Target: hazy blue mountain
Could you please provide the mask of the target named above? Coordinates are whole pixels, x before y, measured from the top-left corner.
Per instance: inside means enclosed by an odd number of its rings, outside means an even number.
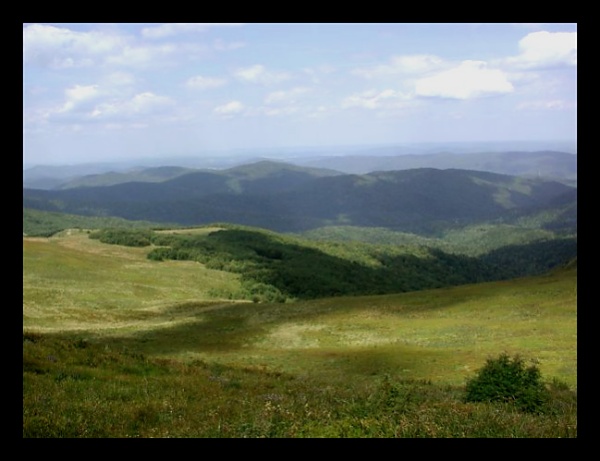
[[[343,174],[333,171],[305,168],[274,162],[260,162],[220,171],[201,171],[184,174],[162,182],[133,182],[100,187],[90,187],[48,191],[23,188],[23,207],[94,216],[114,216],[129,219],[190,225],[223,222],[251,225],[281,231],[298,231],[330,225],[347,225],[381,227],[418,233],[432,233],[449,226],[494,219],[519,210],[557,207],[556,200],[576,202],[576,196],[567,196],[574,189],[560,182],[539,178],[525,178],[479,171],[425,168],[371,173],[363,175]]]
[[[265,160],[284,162],[304,166],[322,167],[349,173],[361,174],[379,170],[393,170],[424,167],[476,169],[507,174],[527,174],[534,175],[543,174],[543,168],[533,165],[527,165],[528,172],[514,172],[497,168],[497,162],[492,162],[490,171],[485,164],[485,160],[491,160],[494,155],[509,152],[516,153],[555,152],[573,154],[576,162],[577,141],[507,141],[505,142],[449,142],[411,143],[387,145],[313,146],[261,149],[239,149],[228,151],[200,152],[196,155],[179,156],[173,155],[149,158],[136,158],[90,163],[77,163],[79,159],[73,159],[74,164],[64,165],[23,165],[23,187],[49,189],[84,176],[99,175],[110,172],[119,173],[127,173],[169,165],[197,170],[221,170]],[[483,157],[474,163],[466,157],[456,162],[458,158],[453,158],[451,163],[435,163],[424,159],[411,159],[410,156],[442,155],[442,162],[445,155],[465,155],[472,154]],[[396,165],[397,160],[384,159],[380,157],[403,157],[402,162]],[[560,172],[556,178],[564,178],[564,173]]]
[[[351,174],[363,174],[375,171],[391,171],[421,168],[432,168],[447,169],[451,168],[484,171],[519,176],[541,177],[572,181],[577,179],[577,156],[569,153],[553,151],[523,152],[509,151],[502,152],[464,153],[460,154],[450,153],[420,154],[388,155],[352,155],[336,157],[331,156],[308,159],[296,159],[292,161],[300,165],[332,169]]]
[[[129,182],[160,182],[195,171],[188,168],[173,166],[162,166],[160,167],[143,168],[126,172],[118,172],[112,171],[105,173],[81,176],[64,182],[53,188],[60,189],[64,189],[77,187],[106,186]]]
[[[23,187],[34,189],[66,189],[78,187],[84,187],[107,186],[132,182],[163,182],[189,173],[208,174],[218,174],[226,168],[194,168],[178,166],[138,167],[126,167],[122,164],[120,169],[105,170],[115,164],[91,164],[78,167],[71,166],[35,167],[23,171]],[[260,159],[254,159],[246,163],[240,159],[236,162],[221,163],[222,166],[231,163],[235,164],[225,172],[231,179],[245,182],[249,180],[256,181],[268,175],[271,182],[277,177],[282,175],[272,170],[279,170],[287,172],[295,172],[298,180],[307,175],[311,176],[327,176],[342,173],[326,169],[298,166],[293,164]],[[84,174],[88,171],[94,171],[99,168],[101,172],[93,174]],[[290,180],[291,173],[284,178]]]
[[[132,168],[132,165],[119,162],[111,163],[89,163],[70,165],[38,165],[23,169],[23,187],[44,189],[48,189],[56,187],[63,183],[83,176],[90,175],[107,173],[111,171],[126,171]]]

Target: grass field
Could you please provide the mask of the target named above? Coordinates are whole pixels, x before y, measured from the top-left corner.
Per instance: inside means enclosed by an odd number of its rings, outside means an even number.
[[[556,378],[577,390],[577,267],[538,277],[384,296],[332,298],[293,303],[273,304],[251,303],[227,299],[226,293],[234,293],[241,287],[237,275],[208,269],[197,263],[182,261],[148,261],[145,256],[149,249],[108,245],[89,239],[86,231],[67,231],[50,238],[23,238],[23,334],[87,342],[105,352],[126,351],[141,355],[147,360],[160,360],[179,371],[200,362],[211,369],[210,376],[221,376],[213,370],[239,369],[274,377],[288,376],[299,382],[322,383],[321,389],[339,389],[339,399],[347,392],[362,392],[388,378],[405,382],[428,382],[442,386],[462,386],[490,357],[505,352],[536,361],[544,378]],[[48,418],[34,410],[43,389],[24,382],[24,414]],[[122,429],[127,433],[149,436],[149,428],[159,424],[151,421],[143,429]],[[35,423],[47,428],[48,420],[28,419],[32,433]],[[243,417],[229,437],[242,434]],[[187,425],[178,436],[190,436],[196,433]],[[345,429],[338,425],[330,436],[342,436]],[[267,382],[260,384],[260,395],[269,394]],[[163,414],[158,400],[151,413]],[[312,432],[305,427],[297,436],[310,436]],[[38,343],[24,340],[24,350]],[[76,436],[89,436],[89,432],[75,431]],[[248,429],[248,436],[265,435]],[[145,420],[135,412],[134,421]],[[440,432],[423,436],[445,436]],[[398,435],[410,436],[410,429]],[[293,434],[287,425],[285,435]],[[459,431],[446,436],[461,436]]]
[[[23,327],[46,331],[147,328],[157,321],[164,322],[169,320],[159,315],[162,310],[181,302],[198,302],[219,300],[215,293],[235,292],[239,285],[238,276],[229,273],[202,268],[196,263],[187,261],[154,263],[146,259],[147,249],[107,245],[88,238],[88,233],[81,231],[67,231],[51,238],[23,238]]]

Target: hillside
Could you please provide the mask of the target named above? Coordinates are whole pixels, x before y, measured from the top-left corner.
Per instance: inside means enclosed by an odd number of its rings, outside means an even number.
[[[456,328],[475,322],[480,330],[493,331],[506,338],[542,337],[566,326],[560,322],[553,322],[552,315],[566,315],[573,329],[576,323],[576,298],[577,258],[569,259],[551,272],[543,271],[539,276],[502,281],[390,294],[383,296],[340,296],[282,304],[234,303],[236,294],[243,294],[243,272],[236,274],[217,262],[219,255],[205,263],[177,260],[157,261],[147,257],[152,247],[134,247],[103,243],[84,232],[62,233],[50,239],[23,239],[23,329],[53,332],[79,330],[134,342],[159,354],[177,350],[177,334],[168,334],[171,327],[188,333],[191,348],[197,335],[208,334],[203,355],[224,353],[231,348],[211,350],[211,346],[222,331],[224,343],[246,334],[271,337],[269,350],[278,344],[276,332],[292,324],[300,327],[313,316],[317,319],[326,317],[337,324],[336,331],[346,330],[348,335],[335,335],[331,340],[345,342],[354,338],[366,347],[372,346],[371,341],[359,341],[365,335],[394,343],[394,338],[403,338],[403,344],[432,350],[477,341],[489,351],[499,347],[491,337],[442,334],[448,325],[443,319],[451,318]],[[217,248],[239,258],[230,265],[240,264],[249,255],[247,248],[253,248],[254,260],[260,252],[275,263],[274,250],[281,251],[281,261],[298,250],[299,243],[270,233],[242,230],[208,227],[194,230],[160,233],[165,236],[199,239],[205,241],[217,238],[226,245]],[[304,250],[307,258],[347,259],[341,248]],[[559,344],[571,342],[570,353],[577,352],[570,332],[548,349],[533,340],[529,347],[548,357]],[[377,266],[372,254],[354,252],[355,269]],[[215,318],[214,327],[191,328],[188,322],[193,319],[195,324],[208,315]],[[415,331],[410,327],[421,318],[428,318],[437,333],[423,326]],[[311,267],[315,276],[332,276],[324,265]],[[164,335],[161,346],[142,340],[147,335]],[[305,342],[312,342],[310,330],[292,330]],[[432,267],[441,263],[425,253],[419,256]],[[398,336],[389,322],[404,330],[405,334]],[[554,365],[558,371],[560,363],[574,365],[563,357]],[[252,352],[238,348],[238,354],[249,356]],[[353,322],[361,329],[351,335]],[[316,279],[307,283],[317,286],[321,282]],[[462,354],[476,354],[469,347]],[[514,342],[510,349],[517,349],[520,342]],[[376,326],[377,322],[379,334],[369,330]],[[514,320],[507,329],[506,318]],[[413,265],[412,269],[416,275],[420,270]],[[228,321],[235,329],[227,330]],[[297,265],[293,273],[300,276]],[[546,325],[548,329],[532,328]],[[293,361],[286,366],[294,369]],[[259,340],[254,347],[262,347]]]
[[[388,295],[323,298],[282,304],[238,302],[221,297],[242,287],[239,275],[190,261],[153,261],[146,258],[150,248],[106,244],[74,230],[49,238],[23,238],[23,437],[299,437],[554,438],[577,437],[577,261],[539,276]],[[464,385],[488,359],[501,351],[519,355],[538,366],[551,394],[541,414],[523,413],[509,404],[465,401]],[[185,230],[187,236],[223,235],[221,227]]]
[[[541,208],[574,189],[558,182],[534,178],[524,178],[477,171],[426,168],[410,170],[372,173],[364,175],[344,175],[330,170],[310,169],[272,162],[262,162],[216,172],[194,172],[161,182],[131,182],[102,187],[90,187],[48,191],[23,188],[23,207],[91,216],[114,216],[128,219],[194,225],[216,222],[227,222],[261,227],[283,232],[295,232],[333,225],[348,225],[386,228],[414,233],[431,234],[450,227],[501,218],[505,213],[535,207]]]
[[[543,273],[577,257],[577,240],[573,238],[559,238],[539,239],[519,244],[498,244],[493,249],[471,256],[446,252],[433,245],[427,246],[416,243],[400,245],[381,245],[353,242],[322,242],[284,235],[261,229],[227,225],[220,225],[207,232],[197,233],[182,229],[169,232],[123,229],[105,229],[93,233],[89,236],[104,243],[137,247],[150,247],[148,258],[155,261],[196,261],[207,267],[241,275],[242,289],[237,295],[251,300],[284,302],[303,299],[337,296],[395,293],[513,278]]]

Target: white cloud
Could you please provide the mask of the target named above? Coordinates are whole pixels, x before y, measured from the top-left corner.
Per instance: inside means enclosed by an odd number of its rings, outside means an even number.
[[[169,23],[156,26],[143,28],[141,33],[143,37],[151,39],[158,39],[170,36],[181,34],[195,33],[204,32],[212,27],[235,26],[244,25],[241,23]]]
[[[404,55],[392,57],[387,64],[364,68],[354,69],[351,73],[369,79],[385,77],[394,75],[411,74],[420,74],[440,69],[444,64],[442,59],[433,55]]]
[[[99,91],[98,90],[98,85],[88,85],[90,86],[75,85],[75,86],[66,90],[65,93],[69,99],[74,100],[86,100],[98,95]]]
[[[229,116],[234,115],[240,113],[244,111],[244,106],[241,102],[237,101],[231,101],[223,105],[217,106],[214,110],[214,112],[220,115]]]
[[[362,93],[349,96],[342,101],[342,108],[347,108],[356,107],[369,109],[395,108],[404,106],[411,98],[409,95],[391,89],[387,89],[383,91],[369,90]]]
[[[108,30],[81,32],[49,25],[33,24],[23,28],[23,60],[24,64],[55,68],[89,67],[103,64],[132,67],[140,67],[156,65],[164,66],[167,62],[167,58],[179,54],[190,56],[200,55],[206,52],[207,46],[200,44],[181,44],[177,46],[168,43],[147,45],[138,44],[134,41],[134,37],[115,33]]]
[[[283,72],[277,72],[269,71],[263,66],[258,64],[250,67],[239,69],[234,72],[235,77],[243,81],[266,85],[275,84],[286,80],[290,78],[290,74]]]
[[[168,97],[156,95],[151,92],[146,92],[135,95],[131,99],[121,100],[115,100],[97,105],[89,116],[96,118],[129,117],[143,115],[150,115],[164,111],[164,109],[172,106],[174,102]]]
[[[59,113],[63,113],[70,112],[78,108],[81,109],[81,105],[93,100],[99,97],[100,93],[98,85],[90,85],[86,86],[80,85],[76,85],[64,91],[66,100],[62,107],[56,111]]]
[[[302,87],[297,87],[287,91],[276,91],[268,94],[265,98],[265,104],[292,104],[297,102],[299,96],[303,95],[310,91],[308,88]]]
[[[130,105],[134,112],[149,112],[157,108],[167,106],[172,104],[173,102],[170,98],[163,96],[156,95],[150,92],[146,92],[135,95],[131,100],[131,104]]]
[[[56,68],[80,67],[93,65],[96,60],[116,51],[124,45],[124,38],[117,35],[97,31],[79,32],[49,25],[34,24],[23,27],[23,63]]]
[[[518,56],[507,58],[504,62],[519,68],[530,69],[537,69],[560,66],[577,66],[577,32],[557,32],[553,33],[545,31],[534,32],[529,34],[519,41],[519,48],[521,52]]]
[[[48,120],[67,122],[71,123],[95,120],[105,120],[113,118],[120,120],[139,116],[151,116],[162,112],[173,105],[174,101],[169,97],[157,95],[151,92],[142,92],[132,96],[130,92],[134,77],[126,73],[118,72],[104,76],[102,85],[74,85],[64,91],[65,100],[61,106],[34,112],[44,116],[36,118],[41,121]]]
[[[195,89],[202,90],[216,88],[220,87],[226,84],[228,82],[224,79],[210,77],[206,77],[199,75],[187,79],[186,86],[191,89]]]
[[[167,58],[178,53],[182,53],[182,48],[169,44],[162,45],[142,46],[132,46],[128,45],[121,48],[119,52],[107,57],[106,62],[109,64],[130,67],[163,66],[167,64]]]
[[[451,98],[456,99],[469,99],[513,92],[513,86],[502,71],[495,69],[488,69],[486,62],[466,60],[458,66],[449,70],[443,71],[435,75],[417,80],[415,87],[416,96]]]

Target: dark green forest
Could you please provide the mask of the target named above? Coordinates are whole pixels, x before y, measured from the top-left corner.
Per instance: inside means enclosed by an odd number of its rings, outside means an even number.
[[[386,294],[505,279],[544,273],[551,268],[568,263],[577,257],[577,238],[561,238],[521,245],[505,246],[478,257],[447,253],[439,249],[419,246],[380,245],[357,242],[334,243],[309,241],[264,230],[224,224],[222,229],[204,235],[163,233],[149,230],[119,229],[105,229],[91,233],[90,237],[111,244],[149,247],[148,258],[157,261],[168,260],[190,260],[200,262],[210,268],[240,274],[243,285],[243,293],[220,294],[226,297],[241,297],[255,301],[282,302],[323,297]]]

